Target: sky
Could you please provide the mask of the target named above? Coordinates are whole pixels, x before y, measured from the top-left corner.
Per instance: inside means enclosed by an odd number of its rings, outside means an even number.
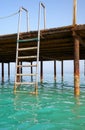
[[[10,15],[18,11],[22,6],[27,9],[29,13],[30,29],[31,30],[37,30],[38,26],[38,18],[39,4],[40,0],[0,0],[0,33],[1,35],[4,34],[16,33],[17,32],[18,22],[18,14],[15,16],[4,19],[1,19],[1,17],[9,16]],[[70,25],[72,24],[73,16],[73,0],[42,0],[46,7],[46,28],[52,28],[64,26]],[[77,0],[77,24],[84,24],[85,22],[85,0]],[[23,12],[22,15],[22,20],[21,31],[26,31],[26,21],[25,12]],[[68,65],[68,69],[69,71],[69,66],[73,68],[73,61],[70,61],[69,64],[66,60],[65,63],[65,68],[66,70]],[[43,28],[43,25],[42,21],[41,21],[41,29]],[[81,69],[83,65],[83,60],[82,62]],[[41,14],[41,19],[42,20],[42,16]],[[51,69],[51,64],[50,67]],[[52,64],[53,66],[53,63]]]
[[[72,24],[73,10],[73,0],[42,0],[46,7],[46,28],[53,28],[57,27],[70,25]],[[38,16],[39,4],[40,0],[0,0],[0,17],[2,17],[7,16],[16,12],[20,9],[19,8],[23,6],[25,8],[29,11],[30,31],[31,30],[37,30],[38,22]],[[17,32],[18,20],[18,13],[17,15],[6,19],[0,19],[0,34],[4,34],[13,33]],[[85,4],[85,0],[77,0],[77,24],[84,24],[85,22],[84,12]],[[22,20],[21,31],[25,31],[26,27],[25,20],[26,20],[25,13],[24,11],[22,14]],[[43,25],[41,21],[41,28],[43,28]],[[43,22],[42,18],[41,16],[41,19]]]

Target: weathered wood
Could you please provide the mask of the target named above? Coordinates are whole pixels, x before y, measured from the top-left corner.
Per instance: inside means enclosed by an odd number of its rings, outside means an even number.
[[[73,36],[77,38],[82,46],[85,47],[85,43],[81,37],[80,35],[79,37],[79,33],[78,35],[74,30],[73,32]]]
[[[40,58],[39,56],[40,61],[43,60],[48,61],[50,59],[54,61],[55,60],[72,60],[74,59],[73,50],[73,40],[72,31],[74,30],[80,36],[81,40],[83,40],[82,44],[83,46],[85,42],[85,25],[77,25],[75,26],[71,25],[73,26],[68,26],[56,28],[49,29],[43,30],[41,30],[40,49]],[[0,62],[4,62],[6,63],[11,62],[15,62],[16,56],[16,42],[17,34],[12,34],[8,35],[0,35]],[[20,33],[20,38],[24,40],[24,39],[33,38],[37,36],[37,31],[32,31],[28,33]],[[28,42],[24,44],[25,43],[20,44],[20,48],[21,47],[25,48],[29,46],[30,47],[34,47],[36,44],[36,42],[32,41],[34,42]],[[82,45],[81,47],[80,50],[81,52],[80,57],[81,59],[85,59],[85,49]],[[23,53],[23,57],[24,56],[28,55],[28,51],[24,51]],[[22,59],[29,62],[31,61],[34,61],[36,59],[31,59],[33,60],[29,59]],[[33,54],[33,52],[36,53],[32,50],[30,51],[29,52],[29,56]]]
[[[74,94],[77,96],[81,95],[80,94],[80,76],[79,63],[79,38],[78,40],[75,36],[74,38]]]
[[[31,65],[31,73],[32,75],[33,71],[32,62],[30,63]],[[33,76],[31,75],[31,83],[33,80]]]
[[[80,42],[80,44],[84,47],[85,47],[85,43],[81,37],[79,35],[78,38]]]
[[[10,80],[10,63],[8,63],[8,80]]]
[[[22,68],[23,67],[19,68],[20,70],[21,75],[23,70],[22,69]],[[20,78],[21,82],[22,80],[22,75]],[[21,67],[22,66],[22,62],[20,62]]]
[[[41,61],[40,64],[40,81],[42,84],[43,80],[43,61]]]
[[[64,74],[63,70],[64,72],[63,67],[63,59],[61,62],[61,73],[62,81],[63,81]]]
[[[56,83],[56,60],[54,60],[54,80]]]
[[[21,80],[21,76],[19,74],[17,77],[17,82],[20,82]],[[17,71],[17,73],[20,74],[21,72],[21,70],[18,66]],[[21,63],[22,62],[19,62],[19,66]]]
[[[73,25],[76,25],[76,21],[77,9],[77,0],[73,0]]]
[[[4,81],[4,63],[2,63],[2,84]]]

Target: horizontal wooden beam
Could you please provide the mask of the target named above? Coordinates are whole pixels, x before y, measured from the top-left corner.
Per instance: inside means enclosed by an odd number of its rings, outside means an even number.
[[[77,34],[74,30],[73,32],[73,36],[77,38],[80,42],[80,44],[84,47],[85,47],[85,43],[79,34]]]

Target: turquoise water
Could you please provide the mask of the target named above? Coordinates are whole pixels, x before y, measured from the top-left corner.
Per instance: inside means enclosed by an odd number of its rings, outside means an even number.
[[[3,85],[0,85],[0,130],[84,130],[85,128],[85,98],[84,77],[81,78],[81,93],[80,97],[75,97],[73,93],[73,80],[72,75],[68,75],[68,73],[64,80],[64,82],[62,82],[60,78],[58,79],[56,83],[55,83],[51,80],[50,79],[50,74],[43,84],[39,84],[39,93],[37,96],[26,93],[18,93],[14,94],[13,91],[13,83],[11,80],[10,82],[6,81]]]

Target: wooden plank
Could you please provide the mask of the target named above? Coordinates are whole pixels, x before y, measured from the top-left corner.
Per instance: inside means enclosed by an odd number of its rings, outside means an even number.
[[[72,31],[74,30],[80,37],[82,41],[82,45],[84,45],[85,39],[85,25],[77,25],[74,27],[75,26],[70,26],[55,28],[43,30],[42,29],[41,34],[40,51],[40,60],[44,59],[42,58],[43,56],[45,61],[47,57],[47,60],[54,59],[56,60],[60,58],[60,60],[63,59],[69,59],[69,60],[73,58],[74,59],[72,52],[73,52],[73,38]],[[0,62],[15,62],[16,46],[16,41],[17,35],[15,34],[12,34],[8,35],[0,35]],[[32,38],[36,36],[37,36],[37,31],[33,31],[28,33],[25,32],[20,34],[21,39]],[[80,59],[84,59],[85,57],[85,50],[83,46],[80,46],[80,50],[81,54],[80,55]],[[20,45],[20,47],[33,47],[35,46],[35,42],[30,42],[29,45],[27,43]],[[31,59],[31,58],[27,61],[33,61],[36,59]],[[32,51],[30,51],[29,54],[30,55],[34,52]],[[27,54],[28,53],[24,52],[23,55]],[[63,53],[67,53],[67,55],[65,54]],[[28,60],[26,59],[25,59],[26,61]]]

